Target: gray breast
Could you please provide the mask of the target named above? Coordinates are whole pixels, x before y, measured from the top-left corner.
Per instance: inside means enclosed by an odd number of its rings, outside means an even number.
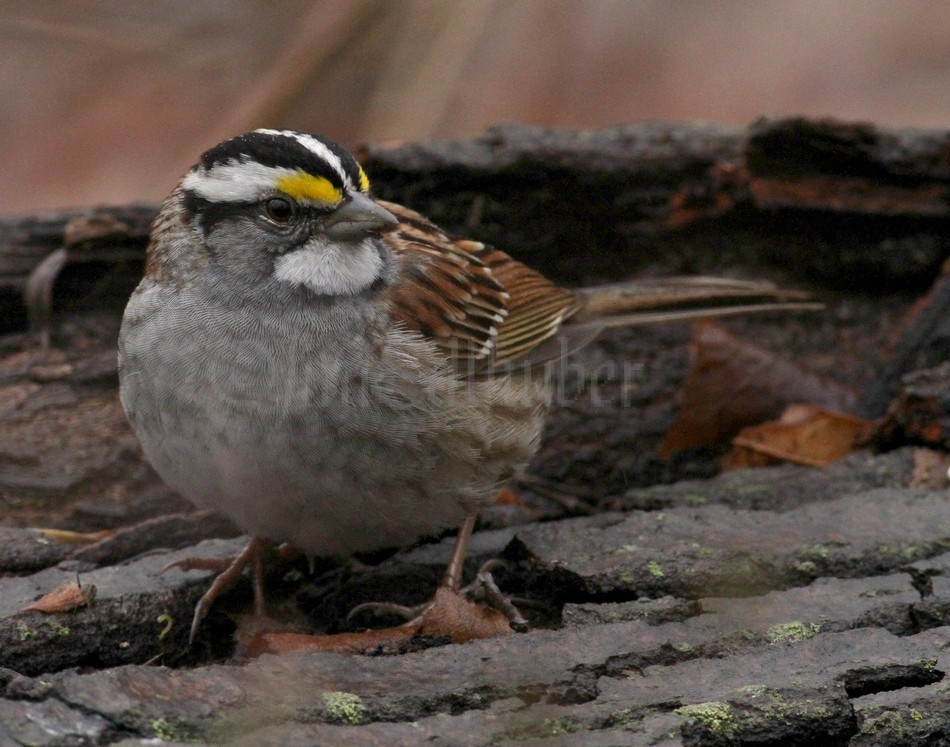
[[[503,477],[518,463],[528,460],[536,447],[547,398],[546,385],[529,377],[513,381],[463,382],[454,377],[431,343],[414,334],[391,329],[364,303],[350,299],[314,302],[286,293],[281,306],[226,303],[214,296],[144,285],[127,309],[120,344],[122,401],[148,458],[164,480],[196,504],[230,515],[245,531],[288,542],[317,554],[348,554],[356,550],[409,543],[422,535],[451,526],[493,500]]]

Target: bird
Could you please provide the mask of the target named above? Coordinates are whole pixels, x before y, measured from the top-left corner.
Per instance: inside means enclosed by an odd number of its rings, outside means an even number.
[[[205,151],[161,205],[152,225],[143,276],[124,310],[119,337],[120,401],[148,461],[167,484],[198,507],[223,513],[253,539],[220,574],[196,606],[190,640],[219,593],[250,568],[256,613],[263,610],[261,558],[274,543],[285,543],[311,556],[341,556],[410,544],[425,536],[461,527],[442,585],[459,589],[462,563],[478,511],[492,504],[502,485],[536,453],[553,392],[547,368],[609,328],[715,315],[816,307],[803,292],[781,290],[769,282],[706,277],[635,280],[588,288],[563,288],[498,248],[474,240],[451,236],[414,210],[372,197],[368,175],[352,154],[332,140],[294,130],[262,128],[233,137]]]

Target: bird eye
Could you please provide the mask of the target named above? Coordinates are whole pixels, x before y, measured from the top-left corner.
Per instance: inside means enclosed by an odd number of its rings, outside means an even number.
[[[276,197],[267,200],[264,207],[268,218],[277,223],[284,224],[288,223],[295,217],[296,213],[294,204],[288,200],[283,198]]]

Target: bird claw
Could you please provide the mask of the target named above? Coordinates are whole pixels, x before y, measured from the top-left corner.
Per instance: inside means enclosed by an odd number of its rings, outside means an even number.
[[[228,569],[235,561],[236,557],[220,558],[205,558],[187,557],[168,564],[159,571],[160,574],[164,574],[169,571],[174,569],[184,572],[195,570],[206,570],[215,571],[221,573]]]
[[[364,612],[368,612],[375,617],[392,616],[404,619],[404,626],[411,626],[420,623],[425,613],[431,606],[433,602],[429,602],[411,607],[394,603],[382,602],[366,602],[353,607],[346,616],[346,621],[349,622],[357,615]]]
[[[504,595],[493,578],[491,570],[505,564],[501,561],[494,558],[485,563],[479,568],[474,581],[462,590],[473,601],[480,602],[501,612],[506,616],[512,628],[518,632],[525,632],[528,628],[528,623],[510,598]]]
[[[228,589],[235,584],[245,569],[249,567],[254,598],[254,614],[262,617],[264,613],[263,573],[263,558],[272,545],[269,540],[259,537],[253,537],[246,547],[236,557],[219,559],[185,558],[167,565],[161,570],[161,574],[175,568],[182,571],[197,570],[210,570],[219,572],[211,585],[196,604],[189,634],[189,645],[193,644],[200,624],[207,615],[216,599]]]
[[[504,566],[504,562],[498,559],[491,559],[483,564],[479,569],[474,580],[466,586],[458,590],[452,589],[450,585],[443,582],[439,588],[449,588],[454,592],[471,600],[497,610],[504,615],[513,629],[519,632],[527,631],[528,623],[512,601],[500,590],[491,573],[493,569]],[[362,612],[368,612],[375,616],[393,615],[406,621],[400,627],[417,627],[422,625],[426,615],[436,602],[434,598],[420,605],[408,606],[384,602],[366,602],[352,608],[347,615],[346,620],[351,621],[353,617]]]

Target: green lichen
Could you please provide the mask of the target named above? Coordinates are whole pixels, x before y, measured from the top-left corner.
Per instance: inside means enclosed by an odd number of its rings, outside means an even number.
[[[651,575],[656,578],[661,578],[665,576],[665,574],[662,568],[658,562],[654,560],[650,560],[647,564],[647,568]]]
[[[44,620],[45,625],[58,635],[64,637],[69,636],[71,632],[70,628],[60,623],[56,619],[49,617]]]
[[[581,728],[580,724],[576,721],[567,717],[553,719],[545,719],[543,723],[544,733],[550,736],[560,736],[573,733],[577,731]]]
[[[728,703],[720,702],[705,702],[703,703],[693,704],[677,708],[675,712],[695,721],[714,734],[726,737],[732,736],[737,730],[737,716]]]
[[[612,554],[621,554],[632,553],[638,551],[639,547],[634,544],[624,544],[612,551]]]
[[[798,553],[800,557],[808,559],[827,559],[829,555],[829,548],[825,545],[819,543],[819,544],[806,545],[801,547]]]
[[[706,505],[709,501],[708,497],[700,494],[688,494],[684,496],[686,505],[690,507],[697,507]]]
[[[185,736],[177,726],[177,725],[163,717],[159,717],[150,723],[151,730],[157,738],[165,742],[171,742],[182,741]]]
[[[770,643],[774,643],[806,640],[812,638],[820,632],[820,626],[813,623],[796,622],[787,623],[774,625],[768,629],[766,636]]]
[[[881,710],[867,714],[861,723],[861,735],[874,736],[874,744],[889,744],[893,743],[910,744],[925,743],[924,736],[940,730],[943,721],[942,714],[928,714],[912,708],[905,710]]]
[[[364,722],[367,717],[367,710],[360,697],[354,694],[340,691],[323,692],[323,701],[330,720],[339,723],[356,725]]]
[[[622,730],[642,720],[644,714],[642,708],[626,708],[614,712],[609,715],[605,721],[605,727],[609,729],[618,730]]]
[[[893,738],[903,737],[906,734],[907,726],[902,715],[896,711],[885,711],[876,716],[865,719],[861,727],[861,733],[865,735],[881,735],[885,734]]]
[[[745,496],[766,493],[771,489],[766,485],[751,483],[747,485],[738,485],[734,487],[734,491],[739,494]]]
[[[22,623],[17,623],[15,627],[15,631],[19,641],[23,642],[32,638],[36,637],[37,634],[35,630]]]
[[[808,560],[797,563],[795,567],[798,572],[808,575],[814,574],[816,572],[817,568],[816,564],[813,561]]]
[[[932,672],[936,668],[937,660],[935,659],[919,659],[914,661],[915,665],[919,666],[927,672]]]

